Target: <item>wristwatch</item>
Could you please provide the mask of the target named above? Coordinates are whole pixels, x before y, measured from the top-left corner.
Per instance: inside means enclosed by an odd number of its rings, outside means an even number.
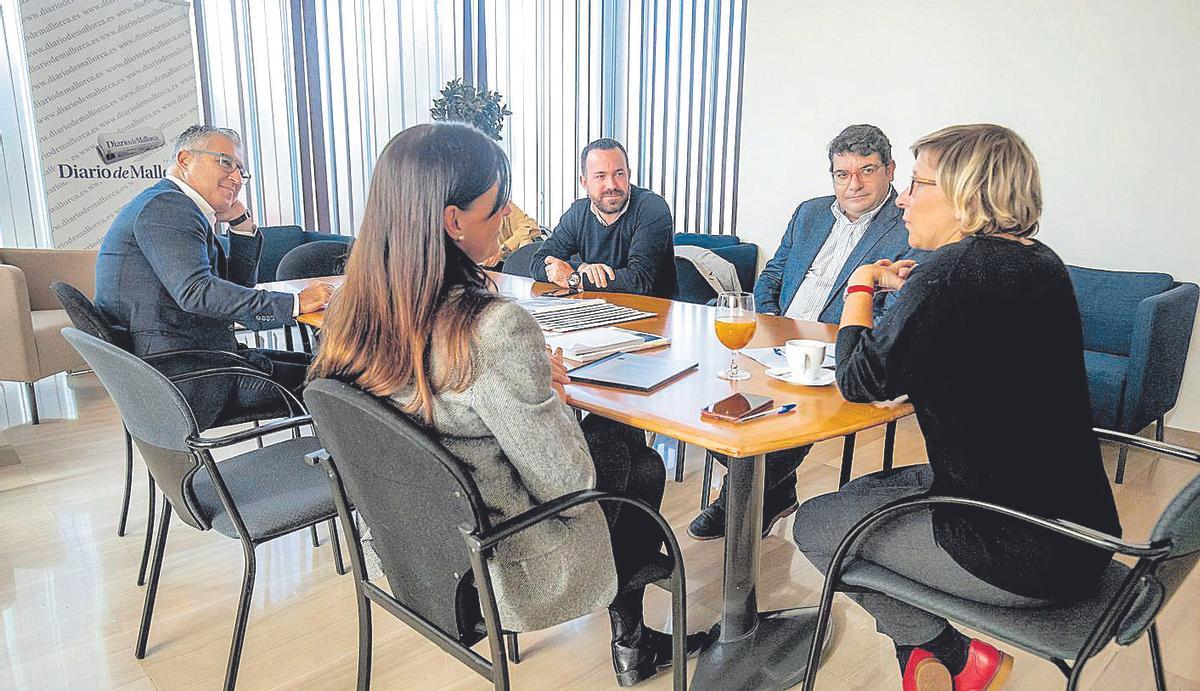
[[[566,279],[567,287],[573,290],[581,288],[581,275],[577,271],[570,274]]]
[[[228,221],[228,226],[232,228],[243,223],[251,218],[249,210],[245,210],[242,214],[235,218]]]

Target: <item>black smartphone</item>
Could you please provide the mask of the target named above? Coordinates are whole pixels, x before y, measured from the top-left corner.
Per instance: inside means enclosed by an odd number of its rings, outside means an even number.
[[[773,405],[773,399],[765,396],[748,393],[736,393],[701,409],[701,416],[703,417],[735,422],[740,419],[750,415],[770,409]]]
[[[583,288],[560,288],[548,290],[539,294],[539,297],[565,297],[583,292]]]

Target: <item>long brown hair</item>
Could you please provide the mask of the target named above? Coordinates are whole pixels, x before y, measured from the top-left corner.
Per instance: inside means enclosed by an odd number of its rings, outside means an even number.
[[[509,165],[506,156],[496,143],[473,127],[453,122],[416,125],[395,136],[385,147],[376,164],[360,229],[346,267],[346,280],[330,301],[323,325],[319,352],[309,370],[309,379],[331,377],[350,382],[377,396],[389,396],[415,383],[412,399],[403,402],[404,411],[422,411],[426,422],[432,422],[432,399],[437,390],[463,390],[474,378],[469,346],[475,319],[495,296],[487,290],[487,275],[450,238],[444,229],[443,210],[450,205],[466,208],[495,184],[500,186],[492,214],[509,202]],[[432,381],[426,367],[432,346],[450,363],[438,381]]]

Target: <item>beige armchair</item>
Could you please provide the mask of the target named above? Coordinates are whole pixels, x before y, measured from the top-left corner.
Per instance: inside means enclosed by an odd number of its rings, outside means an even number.
[[[84,361],[61,335],[61,329],[72,324],[49,287],[50,282],[61,281],[69,283],[93,298],[97,250],[56,250],[0,248],[0,320],[3,324],[0,333],[0,381],[14,381],[23,383],[33,425],[38,423],[37,404],[33,383],[43,378],[62,372],[86,369]]]

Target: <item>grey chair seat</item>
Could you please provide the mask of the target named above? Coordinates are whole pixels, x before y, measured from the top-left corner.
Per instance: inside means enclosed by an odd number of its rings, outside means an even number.
[[[220,473],[254,542],[259,543],[334,516],[336,509],[324,472],[305,463],[304,456],[323,448],[316,437],[302,437],[253,450],[219,462]],[[239,537],[230,517],[219,499],[208,471],[202,467],[194,476],[192,486],[197,504],[196,513],[209,522],[221,534],[235,539]]]
[[[1073,661],[1131,569],[1115,561],[1110,563],[1096,592],[1086,600],[1068,605],[1040,608],[1022,609],[998,607],[956,597],[899,575],[892,571],[861,559],[855,559],[844,568],[842,580],[849,589],[879,590],[918,608],[1012,643],[1036,655]]]

